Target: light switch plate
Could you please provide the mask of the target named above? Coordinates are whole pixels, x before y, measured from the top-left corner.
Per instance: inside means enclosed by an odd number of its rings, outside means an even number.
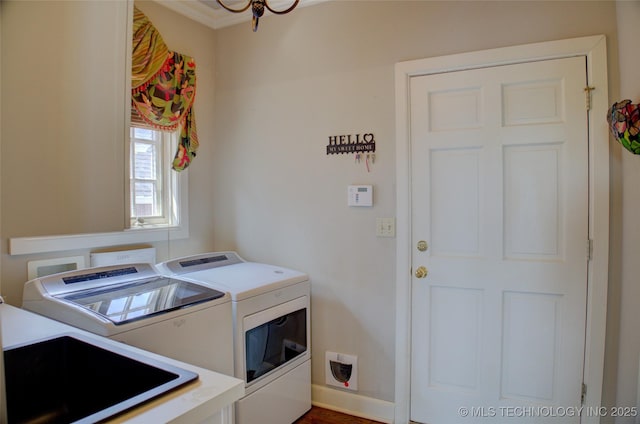
[[[376,218],[376,236],[381,237],[395,237],[395,218]]]

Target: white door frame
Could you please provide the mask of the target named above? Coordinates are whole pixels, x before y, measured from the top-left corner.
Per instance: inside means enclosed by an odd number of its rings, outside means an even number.
[[[608,94],[606,39],[604,35],[585,37],[487,50],[397,63],[395,69],[396,99],[396,214],[397,218],[396,247],[396,344],[395,423],[408,423],[410,418],[411,351],[411,190],[411,171],[409,91],[411,77],[445,72],[576,56],[587,56],[588,85],[595,88],[591,93],[591,105],[589,121],[589,237],[592,241],[592,259],[589,263],[588,274],[584,381],[587,386],[585,407],[601,407],[605,344],[609,242],[609,133],[606,118],[609,103]],[[583,416],[582,423],[599,423],[599,417],[595,416]],[[587,250],[585,239],[585,255]]]

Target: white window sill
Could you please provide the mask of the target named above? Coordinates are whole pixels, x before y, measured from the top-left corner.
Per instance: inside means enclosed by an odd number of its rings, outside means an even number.
[[[22,237],[9,239],[9,255],[18,255],[65,251],[140,243],[159,242],[180,239],[185,239],[189,237],[188,226],[169,227],[158,226],[154,227],[149,226],[144,228],[139,227],[122,231],[102,233],[33,237]]]

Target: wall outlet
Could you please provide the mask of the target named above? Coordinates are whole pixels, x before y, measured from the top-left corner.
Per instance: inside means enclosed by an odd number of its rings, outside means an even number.
[[[338,387],[353,391],[357,391],[358,372],[357,367],[357,356],[327,351],[325,355],[326,360],[325,371],[325,380],[327,385]]]

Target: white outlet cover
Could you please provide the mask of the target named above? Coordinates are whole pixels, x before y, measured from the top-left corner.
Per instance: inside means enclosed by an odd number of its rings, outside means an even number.
[[[357,391],[358,387],[358,377],[357,356],[333,352],[326,351],[325,356],[325,381],[327,385],[333,386],[352,391]],[[343,382],[337,380],[334,376],[331,370],[331,361],[338,362],[345,365],[351,365],[351,376],[347,381]]]

